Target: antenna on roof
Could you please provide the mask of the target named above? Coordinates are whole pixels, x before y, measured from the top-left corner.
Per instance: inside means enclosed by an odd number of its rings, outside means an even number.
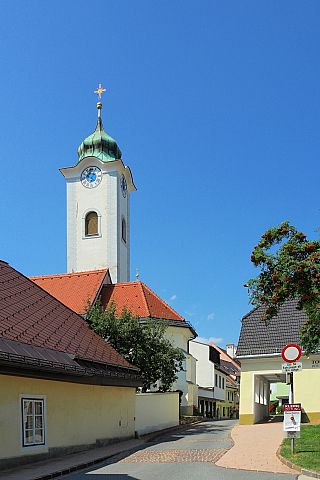
[[[136,276],[138,282],[139,277],[138,268],[136,270]]]

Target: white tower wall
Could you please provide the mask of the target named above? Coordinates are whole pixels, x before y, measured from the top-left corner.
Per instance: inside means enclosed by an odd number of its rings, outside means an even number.
[[[60,169],[67,182],[67,266],[68,272],[86,271],[105,268],[109,268],[113,283],[130,281],[130,214],[129,210],[130,194],[135,188],[129,168],[124,166],[121,159],[104,163],[95,157],[86,157],[74,167]],[[81,173],[89,166],[95,166],[102,170],[102,178],[100,184],[93,188],[86,188],[81,182]],[[85,215],[91,211],[97,212],[98,218],[98,235],[85,236]],[[123,196],[120,183],[123,174],[127,184],[126,196]],[[122,240],[122,218],[126,224],[126,240]]]

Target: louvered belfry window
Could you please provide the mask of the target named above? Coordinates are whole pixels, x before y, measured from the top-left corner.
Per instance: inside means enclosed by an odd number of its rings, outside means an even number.
[[[96,212],[91,211],[86,215],[85,222],[85,236],[98,235],[98,216]]]
[[[126,229],[126,223],[124,217],[122,220],[122,240],[126,243],[127,232]]]

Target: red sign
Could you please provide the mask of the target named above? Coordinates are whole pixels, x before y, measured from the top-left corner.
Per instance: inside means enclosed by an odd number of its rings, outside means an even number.
[[[301,411],[301,403],[297,403],[299,404],[284,404],[284,412],[295,411]]]
[[[301,357],[302,351],[300,347],[298,345],[294,344],[290,344],[286,346],[285,346],[282,351],[282,357],[285,362],[292,363],[297,361]]]

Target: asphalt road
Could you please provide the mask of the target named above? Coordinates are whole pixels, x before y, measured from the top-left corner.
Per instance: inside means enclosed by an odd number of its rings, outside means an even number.
[[[228,469],[214,466],[213,462],[231,445],[231,441],[228,437],[231,428],[238,421],[231,420],[216,420],[202,423],[196,426],[177,431],[169,435],[164,436],[151,443],[147,443],[138,449],[129,451],[116,455],[98,467],[65,477],[69,480],[107,480],[111,479],[120,480],[162,480],[166,479],[173,480],[201,480],[205,479],[228,480],[297,480],[298,474],[291,475],[262,472]]]

